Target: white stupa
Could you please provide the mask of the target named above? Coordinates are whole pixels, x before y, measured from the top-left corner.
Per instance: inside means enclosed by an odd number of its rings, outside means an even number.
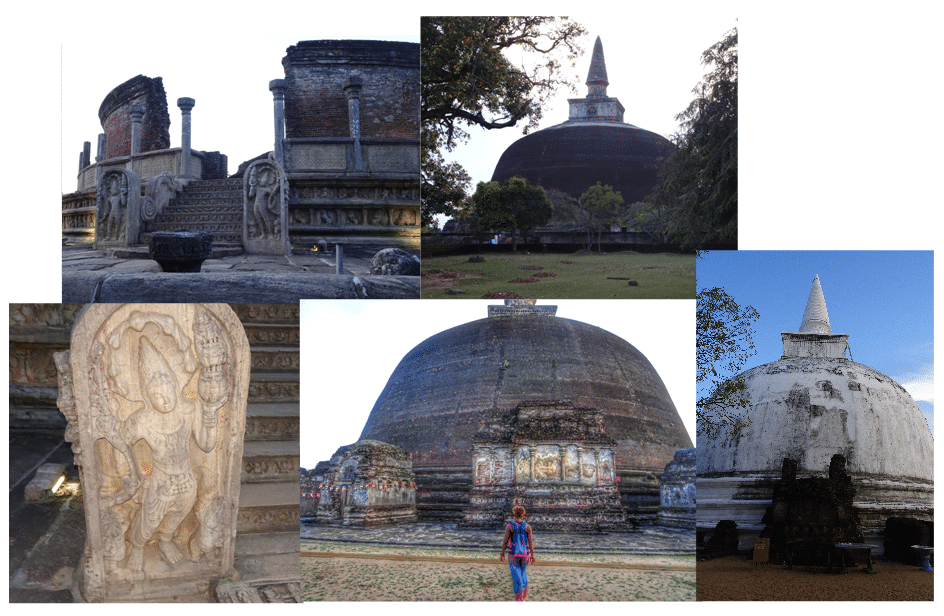
[[[736,520],[741,536],[741,548],[745,550],[764,527],[761,520],[770,502],[773,482],[779,479],[784,457],[798,461],[798,476],[827,475],[831,456],[843,454],[857,494],[854,504],[859,508],[866,542],[880,544],[886,518],[894,515],[933,520],[933,438],[926,420],[908,392],[887,375],[847,358],[848,334],[833,334],[819,277],[815,277],[798,333],[782,332],[783,352],[782,359],[742,372],[750,400],[750,425],[742,436],[709,442],[699,439],[697,461],[697,528],[710,532],[720,520]]]

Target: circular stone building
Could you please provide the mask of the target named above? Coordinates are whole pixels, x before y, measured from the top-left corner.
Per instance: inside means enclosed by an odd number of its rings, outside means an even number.
[[[473,476],[473,438],[523,403],[553,402],[553,407],[602,410],[604,435],[616,442],[612,452],[622,507],[630,514],[657,513],[659,505],[659,477],[678,449],[692,448],[690,438],[659,375],[639,351],[620,337],[592,325],[557,317],[555,306],[510,305],[489,307],[489,317],[448,329],[420,343],[402,359],[373,407],[359,440],[371,439],[397,445],[411,454],[417,485],[417,505],[421,519],[460,520],[468,505]]]
[[[881,372],[846,358],[848,334],[832,334],[819,277],[815,277],[799,333],[783,333],[783,358],[742,373],[751,403],[749,414],[751,422],[744,435],[707,446],[700,444],[697,459],[697,527],[709,533],[720,520],[734,520],[738,525],[741,549],[748,549],[765,525],[761,521],[771,498],[774,482],[780,478],[784,458],[796,459],[798,476],[826,476],[833,454],[842,454],[857,493],[853,504],[859,509],[866,543],[878,543],[887,518],[898,515],[933,521],[933,436],[920,410],[903,387]]]
[[[673,143],[660,135],[623,122],[624,109],[617,98],[607,96],[608,82],[601,40],[597,36],[587,80],[588,95],[581,99],[569,99],[570,109],[569,118],[566,122],[537,131],[518,140],[504,151],[494,171],[491,181],[504,181],[514,176],[525,177],[531,184],[541,186],[546,190],[557,189],[577,198],[598,181],[620,192],[626,205],[639,201],[651,193],[658,180],[657,174],[664,161],[674,150]]]

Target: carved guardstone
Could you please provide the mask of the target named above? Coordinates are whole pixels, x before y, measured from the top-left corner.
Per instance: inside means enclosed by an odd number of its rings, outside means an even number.
[[[244,190],[243,243],[245,252],[249,254],[263,254],[284,255],[291,254],[288,233],[288,184],[284,170],[272,159],[270,153],[270,158],[253,162],[246,170],[244,176]]]
[[[87,538],[80,588],[86,601],[134,601],[211,600],[211,590],[217,581],[234,575],[234,551],[250,364],[248,340],[236,314],[225,304],[152,304],[90,305],[80,314],[72,334],[71,350],[56,354],[61,386],[59,404],[70,423],[67,432],[72,441],[85,499]]]
[[[124,169],[109,169],[101,175],[97,187],[95,248],[124,247],[138,243],[141,225],[140,203],[141,199],[140,189],[141,183],[138,175],[132,171]]]

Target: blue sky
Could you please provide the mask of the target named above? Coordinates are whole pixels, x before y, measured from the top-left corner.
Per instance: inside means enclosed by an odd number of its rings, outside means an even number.
[[[761,314],[754,328],[755,356],[748,360],[745,369],[778,360],[782,352],[781,332],[798,332],[814,277],[819,276],[833,333],[848,334],[853,360],[883,372],[905,387],[925,414],[933,433],[933,253],[929,251],[712,251],[697,262],[697,288],[723,287],[741,306],[751,305]]]

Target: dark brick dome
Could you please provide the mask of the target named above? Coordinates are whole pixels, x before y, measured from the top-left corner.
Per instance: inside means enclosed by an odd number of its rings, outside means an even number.
[[[621,193],[626,204],[640,201],[651,192],[657,182],[657,172],[674,147],[672,143],[658,134],[627,124],[615,122],[575,122],[562,124],[538,131],[517,141],[507,148],[499,160],[492,177],[492,181],[504,181],[515,175],[525,177],[532,184],[542,186],[545,190],[558,189],[576,198],[597,182],[610,185]]]
[[[677,450],[693,446],[664,384],[648,360],[635,347],[614,334],[582,322],[547,315],[523,314],[511,316],[494,316],[461,325],[432,336],[411,350],[400,362],[374,406],[359,440],[372,439],[394,444],[411,453],[415,469],[438,467],[467,468],[471,474],[472,440],[482,421],[496,411],[512,410],[521,401],[568,400],[578,407],[593,407],[603,410],[606,435],[619,442],[615,449],[617,472],[631,470],[662,471]]]

